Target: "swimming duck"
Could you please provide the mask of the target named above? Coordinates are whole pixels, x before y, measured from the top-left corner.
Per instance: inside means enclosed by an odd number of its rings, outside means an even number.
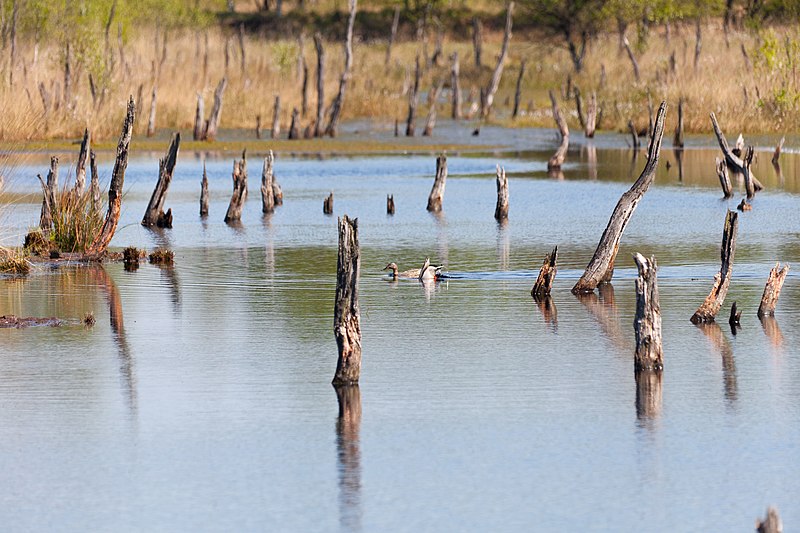
[[[425,262],[419,272],[418,279],[422,282],[431,281],[435,281],[439,279],[442,271],[442,266],[431,265],[429,258],[426,258]]]
[[[422,274],[426,268],[428,272],[425,279],[433,279],[438,278],[442,268],[441,266],[431,266],[428,258],[422,268],[418,269],[412,269],[400,272],[396,263],[392,262],[388,264],[383,270],[391,270],[392,272],[391,277],[395,280],[400,278],[409,279],[416,279],[423,280]]]

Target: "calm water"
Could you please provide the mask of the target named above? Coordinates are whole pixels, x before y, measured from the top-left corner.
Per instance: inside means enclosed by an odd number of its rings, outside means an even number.
[[[748,531],[770,503],[777,505],[788,528],[800,522],[800,362],[797,352],[800,284],[791,270],[774,321],[760,323],[755,314],[768,270],[778,261],[800,264],[799,157],[786,153],[780,177],[762,151],[756,170],[767,188],[755,199],[753,212],[741,214],[733,280],[722,316],[734,300],[743,311],[742,328],[734,337],[726,323],[696,328],[688,320],[708,292],[717,269],[724,213],[741,199],[722,201],[713,166],[712,139],[698,139],[685,154],[682,181],[671,149],[665,149],[656,183],[642,200],[623,238],[613,285],[581,299],[568,292],[590,258],[614,205],[645,164],[643,154],[633,164],[621,136],[610,135],[573,148],[562,179],[546,176],[546,159],[557,145],[552,132],[482,130],[479,152],[452,154],[442,217],[424,211],[434,172],[434,154],[357,157],[277,156],[276,170],[286,201],[269,219],[260,214],[260,157],[249,157],[250,195],[240,227],[222,223],[230,192],[232,154],[208,156],[212,215],[204,222],[197,216],[202,157],[182,152],[167,202],[175,217],[175,229],[152,233],[138,225],[157,176],[157,154],[140,155],[128,168],[121,226],[111,246],[171,247],[177,256],[174,269],[143,265],[134,273],[121,266],[41,268],[26,279],[0,279],[2,313],[67,318],[66,327],[0,331],[0,522],[7,531],[337,531]],[[359,217],[362,252],[361,299],[364,359],[360,390],[349,392],[349,415],[339,421],[337,395],[330,384],[336,361],[332,316],[336,263],[336,217],[322,215],[322,199],[333,189],[336,213]],[[634,266],[629,256],[636,251],[658,257],[666,365],[659,394],[638,397],[633,372]],[[5,242],[16,243],[38,220],[40,196],[34,174],[46,171],[47,159],[30,155],[5,182],[13,203],[4,214]],[[418,267],[428,255],[455,276],[428,289],[415,282],[388,283],[380,268],[392,260],[404,268]],[[538,307],[528,294],[544,255],[557,243],[561,260],[551,308]],[[510,176],[511,220],[502,228],[494,222],[494,165],[503,163]],[[394,193],[397,215],[385,215],[385,195]],[[85,330],[79,320],[91,310],[98,322]],[[73,155],[62,157],[62,181]],[[101,174],[110,175],[110,161],[102,159]]]

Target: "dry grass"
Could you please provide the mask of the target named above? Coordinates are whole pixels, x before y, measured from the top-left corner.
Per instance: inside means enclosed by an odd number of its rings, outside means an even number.
[[[25,275],[29,273],[31,266],[24,251],[17,248],[0,248],[0,273],[21,275]]]
[[[138,111],[137,134],[145,132],[153,85],[158,85],[157,127],[164,129],[191,129],[195,115],[196,91],[204,95],[207,117],[217,82],[225,75],[228,80],[220,127],[254,129],[258,114],[265,129],[271,127],[274,96],[281,95],[282,132],[285,136],[292,108],[301,106],[302,57],[309,68],[308,113],[301,121],[305,127],[316,113],[315,69],[316,59],[311,39],[306,37],[302,50],[297,40],[267,41],[256,36],[245,36],[245,65],[242,71],[238,36],[216,28],[204,32],[176,31],[168,35],[165,60],[161,64],[163,35],[142,29],[125,47],[125,64],[114,46],[115,68],[105,86],[105,92],[93,104],[86,69],[73,68],[72,100],[44,113],[38,85],[43,80],[52,100],[64,78],[57,49],[41,49],[35,67],[32,61],[32,46],[23,46],[12,88],[3,83],[0,111],[4,117],[0,140],[21,140],[78,137],[87,124],[97,140],[115,138],[128,94],[143,95]],[[673,26],[668,44],[661,28],[653,30],[647,44],[636,51],[643,79],[635,83],[629,59],[619,48],[617,35],[600,36],[587,51],[585,72],[575,76],[566,50],[559,43],[514,33],[509,59],[496,101],[494,121],[510,125],[510,108],[504,103],[512,98],[521,59],[527,59],[529,67],[523,84],[522,115],[515,124],[552,127],[547,91],[562,88],[569,74],[586,97],[594,89],[603,108],[602,128],[622,130],[630,117],[647,124],[647,93],[651,94],[655,106],[663,97],[673,104],[684,97],[686,131],[710,131],[708,113],[715,110],[725,130],[755,132],[782,131],[800,128],[796,66],[800,33],[797,28],[773,29],[758,36],[744,32],[731,34],[727,48],[719,20],[704,25],[701,59],[694,69],[694,27]],[[390,65],[385,66],[386,43],[356,43],[353,79],[346,96],[343,119],[371,118],[387,128],[407,114],[407,88],[412,80],[414,58],[421,50],[417,42],[396,43]],[[439,78],[449,82],[449,55],[454,51],[460,52],[462,90],[476,94],[479,87],[487,85],[502,35],[486,32],[483,69],[475,68],[468,35],[460,43],[446,37],[442,65],[426,68],[420,87],[426,92]],[[325,101],[328,106],[335,94],[343,64],[342,43],[326,43]],[[778,47],[770,61],[763,52],[765,42]],[[423,97],[417,119],[423,122],[427,104]],[[573,101],[564,105],[572,112],[571,125],[577,127]],[[440,115],[449,116],[449,104],[442,100]],[[751,64],[746,63],[740,49],[743,44]],[[672,53],[676,61],[675,73],[669,69]],[[203,67],[208,36],[208,68]],[[601,86],[601,69],[605,67],[606,83]],[[434,47],[432,35],[428,47],[429,55]],[[471,99],[465,94],[465,113]]]
[[[78,193],[71,189],[61,190],[56,201],[56,206],[53,213],[53,227],[48,236],[54,247],[61,252],[78,253],[83,253],[94,240],[102,227],[103,219],[101,213],[92,209],[91,195],[88,189],[82,192]]]

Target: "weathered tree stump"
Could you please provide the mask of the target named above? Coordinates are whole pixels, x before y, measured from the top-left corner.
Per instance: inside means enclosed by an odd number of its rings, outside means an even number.
[[[314,129],[314,137],[318,137],[322,136],[325,104],[324,101],[324,60],[325,58],[321,35],[318,31],[314,36],[314,41],[317,58],[317,112],[316,121]]]
[[[256,139],[260,140],[262,137],[262,119],[260,114],[259,114],[257,115],[256,116],[256,124],[255,131]]]
[[[783,533],[783,525],[776,507],[770,506],[767,510],[767,516],[762,520],[756,520],[756,529],[757,533]]]
[[[335,137],[338,132],[338,127],[344,100],[347,83],[351,77],[353,58],[352,41],[353,43],[353,28],[356,16],[357,6],[357,0],[348,0],[349,16],[345,39],[345,60],[344,69],[340,79],[339,88],[337,95],[331,106],[330,120],[326,129],[325,133],[331,137]]]
[[[569,131],[567,123],[559,107],[555,96],[552,90],[549,93],[552,105],[553,115],[561,135],[561,143],[555,154],[548,160],[548,171],[560,169],[565,160],[569,144]]]
[[[640,148],[640,142],[638,137],[638,133],[634,125],[632,120],[628,120],[628,128],[631,135],[632,143],[632,147],[635,152],[638,152]]]
[[[207,217],[209,213],[209,195],[208,180],[205,161],[203,167],[203,175],[201,184],[200,207],[200,217]]]
[[[275,206],[279,206],[283,205],[283,195],[281,187],[277,181],[275,176],[273,174],[273,195]]]
[[[509,210],[509,201],[508,180],[504,168],[497,164],[496,171],[496,176],[497,198],[496,207],[494,217],[499,222],[507,219]]]
[[[291,116],[291,121],[289,130],[288,135],[288,140],[296,140],[300,138],[299,125],[299,112],[297,108],[293,108]]]
[[[436,123],[437,111],[436,105],[443,87],[443,82],[439,81],[433,89],[429,98],[429,110],[422,136],[431,136]]]
[[[684,132],[683,109],[683,98],[681,97],[678,104],[678,117],[674,134],[673,141],[673,146],[675,147],[684,148]]]
[[[637,253],[633,256],[638,270],[638,276],[635,284],[637,300],[636,313],[634,324],[636,347],[634,362],[635,371],[655,371],[663,369],[663,357],[659,295],[657,284],[657,264],[654,256],[649,259]]]
[[[302,69],[303,67],[303,74],[301,90],[301,115],[304,119],[307,115],[308,111],[308,102],[309,98],[308,91],[309,87],[308,85],[309,73],[309,69],[306,63],[305,58],[303,58]]]
[[[174,133],[172,139],[164,159],[159,161],[159,177],[156,185],[141,223],[144,227],[172,228],[172,212],[170,208],[165,214],[163,208],[167,192],[172,179],[177,159],[180,143],[180,133]]]
[[[358,286],[360,275],[360,253],[358,237],[358,219],[350,220],[346,215],[338,220],[338,236],[337,284],[334,311],[334,332],[338,349],[338,358],[336,371],[333,380],[334,385],[356,384],[359,380],[362,354],[359,305],[358,300]]]
[[[43,190],[43,199],[39,225],[41,230],[45,232],[49,231],[53,225],[53,218],[55,214],[58,195],[58,170],[59,162],[58,157],[52,156],[51,163],[46,182],[42,179],[41,175],[37,175]]]
[[[90,191],[92,214],[99,214],[102,208],[101,197],[99,182],[99,176],[96,161],[96,157],[94,151],[90,151],[90,168],[91,174],[89,191]]]
[[[394,215],[395,213],[395,205],[393,197],[393,195],[387,195],[386,209],[388,215]]]
[[[428,198],[427,211],[436,213],[441,212],[443,205],[443,198],[445,189],[447,174],[447,165],[446,156],[443,154],[436,159],[436,174],[433,186]]]
[[[551,292],[553,283],[557,273],[557,260],[558,246],[555,246],[551,253],[546,255],[538,276],[531,290],[531,296],[535,299],[539,300],[548,297]]]
[[[416,112],[419,96],[419,86],[421,71],[419,55],[417,56],[415,62],[415,76],[413,88],[409,93],[409,105],[406,123],[406,136],[414,137],[415,132],[415,124]]]
[[[271,139],[278,139],[280,135],[280,114],[281,106],[280,95],[276,95],[274,101],[273,116],[272,127],[270,135]]]
[[[730,283],[730,278],[732,271],[738,228],[738,213],[729,210],[726,216],[721,249],[721,265],[720,272],[715,275],[713,287],[704,302],[692,316],[690,320],[693,324],[713,322],[723,303]]]
[[[262,213],[270,213],[274,212],[275,200],[273,186],[273,170],[274,156],[272,150],[270,150],[265,158],[262,173],[261,187],[262,201]]]
[[[715,134],[728,166],[735,172],[744,176],[746,185],[749,180],[752,185],[753,194],[759,190],[764,189],[760,182],[750,170],[749,165],[741,157],[744,146],[744,142],[740,134],[735,148],[731,149],[728,144],[727,140],[720,128],[713,112],[710,116]]]
[[[640,80],[640,73],[638,63],[631,48],[627,37],[623,37],[623,45],[631,62],[633,70],[634,77],[637,84]]]
[[[583,104],[582,95],[580,90],[578,86],[576,85],[573,90],[576,109],[576,113],[578,117],[580,126],[585,132],[586,124],[586,119],[584,115],[583,108]]]
[[[733,192],[731,183],[730,178],[728,172],[728,167],[725,161],[715,157],[716,169],[717,173],[724,196],[725,199],[733,197]]]
[[[748,202],[746,198],[743,198],[739,204],[737,206],[737,210],[744,212],[747,211],[751,211],[752,209],[752,205]]]
[[[156,119],[157,97],[157,86],[154,86],[152,91],[149,118],[146,133],[146,137],[151,137],[155,135],[156,129]]]
[[[204,117],[204,100],[201,92],[197,92],[197,98],[196,111],[193,132],[193,140],[197,141],[206,139],[206,135]]]
[[[475,62],[475,66],[480,70],[482,67],[482,41],[483,27],[481,21],[477,17],[473,17],[472,22],[472,37]]]
[[[227,78],[223,77],[220,81],[215,90],[213,107],[208,121],[205,127],[204,136],[204,140],[214,141],[216,137],[222,110],[223,100],[225,88],[227,87]]]
[[[597,118],[597,96],[595,91],[592,91],[587,108],[586,124],[585,129],[585,137],[589,138],[593,138],[596,130]]]
[[[664,120],[666,112],[666,102],[662,102],[658,111],[654,127],[654,133],[649,146],[647,162],[640,176],[627,192],[622,195],[613,212],[596,250],[584,273],[572,289],[573,294],[591,292],[601,283],[610,281],[613,275],[615,259],[623,232],[639,202],[655,178],[664,130]]]
[[[496,93],[499,87],[510,42],[513,20],[513,16],[514,1],[510,1],[507,5],[506,19],[505,24],[504,35],[500,54],[489,84],[485,91],[481,115],[485,118],[489,115],[494,99]]]
[[[527,62],[524,58],[521,62],[515,89],[514,102],[512,113],[512,119],[516,119],[518,115],[521,102],[521,93],[522,83],[526,72]]]
[[[242,211],[247,195],[247,183],[246,160],[243,156],[242,161],[234,161],[232,174],[233,184],[233,192],[224,220],[227,223],[240,221]]]
[[[395,9],[388,43],[387,48],[385,60],[385,65],[388,70],[391,60],[391,54],[393,45],[395,41],[399,25],[400,13],[400,6],[396,6]]]
[[[86,251],[86,255],[90,257],[99,257],[104,254],[115,232],[121,213],[121,199],[125,173],[127,166],[129,149],[135,117],[135,111],[136,107],[132,96],[128,102],[126,115],[117,148],[117,153],[111,181],[109,187],[107,213],[102,228]]]
[[[454,52],[452,55],[451,78],[452,106],[451,118],[454,120],[460,120],[462,117],[461,109],[462,105],[462,99],[460,83],[460,66],[458,52]]]
[[[323,203],[323,213],[330,216],[333,212],[334,192],[333,194],[333,190],[325,199]]]
[[[742,311],[737,309],[737,302],[734,301],[731,308],[729,319],[729,325],[731,329],[733,335],[737,335],[737,331],[741,326],[741,319]]]
[[[789,266],[788,262],[782,269],[779,262],[776,266],[771,269],[761,300],[757,313],[758,318],[766,316],[774,316],[776,307],[784,282],[789,270]]]
[[[86,164],[88,159],[90,148],[90,134],[88,128],[86,128],[84,134],[80,148],[78,159],[76,164],[75,185],[74,190],[77,194],[81,194],[84,191],[86,182]]]

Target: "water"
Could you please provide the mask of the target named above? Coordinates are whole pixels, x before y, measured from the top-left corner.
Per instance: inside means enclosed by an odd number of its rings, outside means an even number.
[[[597,165],[590,164],[587,145],[574,147],[562,180],[547,177],[544,162],[556,145],[551,131],[514,130],[503,148],[501,132],[484,127],[476,152],[451,153],[443,216],[430,216],[424,208],[435,168],[432,154],[335,157],[277,155],[276,171],[286,202],[267,220],[260,213],[258,156],[249,158],[250,196],[239,228],[222,223],[229,196],[232,155],[208,157],[212,215],[204,222],[197,216],[201,157],[182,152],[167,202],[175,217],[175,229],[154,233],[138,226],[157,174],[157,153],[135,159],[128,168],[122,221],[112,247],[169,245],[177,255],[174,269],[145,265],[126,273],[121,265],[42,267],[27,278],[0,280],[3,313],[66,318],[65,327],[0,331],[1,520],[5,530],[224,531],[495,531],[565,530],[746,531],[771,503],[777,505],[787,526],[800,522],[800,428],[797,346],[800,293],[796,272],[790,271],[774,320],[760,324],[755,313],[767,273],[776,261],[798,264],[798,158],[785,153],[781,179],[762,151],[756,172],[767,188],[755,198],[753,211],[741,214],[733,279],[719,325],[695,327],[688,320],[708,292],[717,269],[724,213],[741,199],[722,201],[713,168],[714,150],[697,145],[684,153],[683,181],[679,181],[673,152],[665,149],[656,183],[642,200],[622,240],[613,286],[581,299],[568,292],[590,257],[615,203],[645,164],[642,156],[632,165],[621,136],[603,136],[595,142]],[[346,415],[339,421],[337,395],[330,384],[336,361],[332,316],[336,263],[336,218],[322,215],[322,200],[333,189],[335,214],[359,216],[362,257],[361,296],[364,360],[360,390],[349,392]],[[638,394],[632,366],[635,267],[629,256],[636,251],[658,257],[666,363],[660,394]],[[14,242],[37,221],[40,198],[33,176],[47,167],[46,159],[31,155],[5,183],[12,204],[4,218],[7,240]],[[428,289],[415,282],[388,282],[380,269],[393,260],[403,269],[418,267],[428,255],[454,277]],[[551,308],[538,307],[528,294],[544,255],[557,243],[560,263]],[[503,163],[510,176],[511,219],[503,228],[494,223],[494,165]],[[734,337],[725,320],[732,301],[744,310],[741,330]],[[397,215],[385,215],[385,194],[394,193]],[[90,310],[98,323],[87,331],[79,321]],[[110,175],[110,160],[101,160],[101,175]]]

